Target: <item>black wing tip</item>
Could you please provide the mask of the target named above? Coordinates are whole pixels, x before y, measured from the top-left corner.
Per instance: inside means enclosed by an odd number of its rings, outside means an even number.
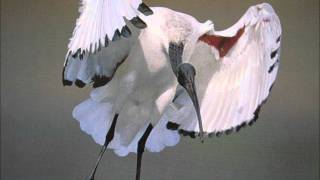
[[[253,126],[258,119],[261,111],[262,106],[267,102],[267,97],[256,109],[253,114],[254,116],[250,121],[244,122],[241,124],[235,127],[233,127],[224,131],[210,132],[204,132],[204,136],[207,137],[211,138],[212,137],[220,137],[223,135],[230,135],[234,133],[232,132],[238,132],[248,126]],[[201,133],[193,131],[189,131],[182,129],[174,129],[179,131],[178,132],[178,133],[183,136],[188,136],[191,138],[195,138],[201,135],[199,134]],[[168,126],[172,126],[170,125],[168,125],[169,123],[171,124],[175,124],[177,123],[169,122],[167,123],[167,129],[171,130],[175,130],[173,129],[168,128]],[[180,126],[179,124],[176,125]]]
[[[274,57],[278,54],[279,48],[277,49],[272,52],[271,51],[270,57],[271,59],[276,58]]]
[[[94,54],[102,50],[103,47],[107,47],[109,43],[109,40],[107,35],[106,34],[104,41],[103,39],[99,39],[99,41],[94,43],[90,43],[90,44],[89,48],[83,49],[80,48],[75,52],[70,51],[68,57],[69,58],[70,56],[75,59],[83,60],[84,59],[86,54]],[[118,38],[119,37],[114,37],[114,39]],[[120,34],[119,30],[118,33],[119,34]],[[120,37],[119,38],[120,40]]]
[[[121,29],[121,33],[118,29],[116,30],[112,39],[112,41],[117,41],[121,39],[121,35],[122,36],[126,38],[130,37],[132,33],[131,32],[131,31],[127,25],[126,25]],[[105,38],[105,48],[108,44],[108,40],[109,42],[107,35]]]
[[[130,37],[132,33],[131,32],[131,31],[127,25],[126,25],[122,28],[121,32],[121,36],[122,36],[126,38]]]
[[[63,86],[72,86],[73,82],[65,79],[63,79],[62,82]]]
[[[181,129],[179,129],[178,132],[180,135],[185,136],[189,136],[189,137],[194,139],[194,137],[195,139],[197,135],[198,137],[198,133],[197,133],[193,131],[188,131]]]
[[[248,124],[249,123],[244,122],[240,125],[238,125],[235,129],[236,132],[238,132],[242,129],[246,127]]]
[[[83,49],[79,48],[78,50],[74,52],[70,51],[67,57],[69,59],[70,56],[75,59],[79,58],[77,59],[82,60],[86,54],[87,51]]]
[[[72,59],[73,58],[77,58],[78,57],[78,53],[79,49],[74,53],[71,52]]]
[[[276,67],[276,63],[274,63],[274,64],[270,66],[268,72],[269,74],[273,72],[274,68]]]
[[[279,43],[281,40],[281,35],[277,38],[276,42]]]
[[[72,58],[74,58],[74,59],[79,57],[82,53],[80,52],[82,51],[80,47],[76,52],[72,53],[74,52],[70,52],[69,57],[71,54]]]
[[[146,23],[137,16],[133,18],[129,21],[134,25],[134,26],[140,29],[143,29],[147,27]]]
[[[92,84],[93,88],[97,88],[105,85],[112,79],[106,76],[102,76],[96,75],[92,78],[93,86]]]
[[[81,88],[85,87],[86,83],[85,83],[81,80],[77,79],[75,82],[75,85],[80,88]]]
[[[107,34],[105,37],[104,43],[104,47],[107,47],[109,43],[109,39]]]
[[[275,84],[275,82],[273,82],[270,87],[269,90],[269,92],[270,94]]]
[[[120,40],[120,35],[121,37],[120,31],[117,29],[114,34],[113,39],[112,37],[112,41],[116,41]]]
[[[73,81],[71,81],[67,79],[65,79],[65,75],[66,65],[64,67],[63,66],[62,77],[62,82],[63,86],[72,86],[73,84]],[[82,88],[86,85],[84,82],[78,79],[74,82],[74,83],[77,87]],[[67,58],[67,60],[68,62],[69,58],[69,57],[71,53],[70,52]],[[66,64],[68,63],[66,61]],[[73,54],[72,56],[74,56]]]
[[[65,74],[66,66],[65,64],[62,71],[62,82],[63,86],[72,86],[73,82],[69,80],[65,79]],[[69,57],[71,53],[70,51],[69,53],[66,60],[66,64],[68,63]]]
[[[178,130],[178,129],[180,125],[176,123],[172,122],[169,121],[167,124],[167,129],[172,130]]]
[[[154,14],[153,13],[153,12],[150,8],[150,7],[146,5],[146,4],[142,2],[139,6],[138,9],[140,12],[147,16]]]

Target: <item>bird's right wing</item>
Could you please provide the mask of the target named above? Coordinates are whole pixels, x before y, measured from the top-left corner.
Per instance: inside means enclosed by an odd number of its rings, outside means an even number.
[[[132,39],[132,34],[131,30],[135,30],[131,24],[140,29],[145,28],[147,25],[139,18],[140,12],[145,15],[150,15],[153,13],[151,9],[142,2],[142,0],[82,0],[82,5],[80,9],[80,16],[77,21],[76,26],[74,30],[68,46],[68,50],[65,61],[63,73],[63,85],[72,85],[74,82],[77,86],[82,87],[86,84],[93,82],[93,86],[96,87],[106,84],[112,77],[114,72],[127,56],[134,41],[137,38],[136,33]]]
[[[145,28],[146,24],[139,18],[139,11],[146,15],[149,15],[153,13],[151,9],[142,2],[142,0],[82,0],[82,5],[80,9],[80,16],[77,21],[76,26],[74,30],[73,35],[68,46],[68,55],[75,56],[82,56],[86,53],[94,53],[104,47],[108,46],[109,41],[115,40],[119,39],[121,35],[125,37],[130,36],[130,30],[126,24],[125,19],[129,20],[134,25],[139,28]]]
[[[135,28],[130,25],[128,25],[132,30],[132,35],[127,38],[123,38],[117,41],[111,42],[107,48],[103,48],[99,51],[93,54],[85,54],[82,58],[72,56],[68,56],[65,62],[63,70],[63,85],[70,86],[74,84],[78,87],[82,88],[87,84],[92,84],[94,88],[102,86],[108,83],[112,78],[118,67],[122,64],[129,54],[133,45],[137,42],[138,36],[140,32]]]

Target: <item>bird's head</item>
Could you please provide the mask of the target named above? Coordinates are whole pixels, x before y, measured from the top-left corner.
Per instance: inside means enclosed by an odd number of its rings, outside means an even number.
[[[172,47],[172,43],[178,45],[181,50],[182,47],[183,51],[179,52],[181,53],[181,60],[184,64],[189,62],[192,55],[193,54],[197,44],[202,36],[206,34],[211,34],[209,33],[214,32],[214,25],[212,21],[208,20],[206,22],[202,23],[201,23],[195,19],[195,18],[188,15],[178,13],[180,14],[176,15],[173,15],[169,22],[168,20],[164,31],[165,32],[166,32],[167,41],[165,42],[169,45],[168,49],[167,47],[169,55]]]

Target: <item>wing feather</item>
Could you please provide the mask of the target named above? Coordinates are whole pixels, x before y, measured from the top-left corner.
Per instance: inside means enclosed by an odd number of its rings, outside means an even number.
[[[280,21],[273,9],[269,4],[265,3],[250,7],[241,19],[234,25],[227,30],[210,32],[210,36],[215,36],[212,38],[226,38],[227,40],[237,36],[236,42],[227,53],[221,55],[217,49],[217,43],[210,40],[199,42],[196,52],[190,60],[197,70],[196,80],[200,102],[202,119],[205,132],[210,135],[216,134],[218,136],[223,132],[229,133],[255,121],[258,117],[261,105],[265,102],[268,96],[276,78],[278,67],[280,54],[281,28]],[[194,110],[190,110],[192,103],[187,93],[183,91],[182,93],[177,94],[174,104],[181,107],[177,114],[177,118],[171,121],[180,125],[179,130],[182,134],[194,137],[199,131],[196,114]],[[186,111],[191,111],[191,115],[186,117],[182,115],[189,113]],[[239,32],[243,29],[240,35]]]
[[[75,29],[74,30],[68,46],[68,54],[77,55],[77,52],[87,52],[94,53],[99,50],[99,46],[107,46],[106,40],[112,40],[117,31],[119,33],[126,24],[125,19],[131,20],[139,15],[138,9],[141,7],[145,7],[143,13],[148,14],[152,14],[151,9],[146,6],[141,0],[82,0],[82,4],[79,10],[80,16],[77,20]]]
[[[115,72],[121,63],[125,60],[134,44],[137,42],[139,31],[132,26],[129,25],[132,30],[132,35],[128,38],[113,42],[110,43],[108,48],[104,48],[97,52],[93,54],[89,54],[87,53],[82,56],[67,56],[64,66],[63,73],[63,85],[72,85],[73,83],[79,87],[82,87],[86,84],[93,83],[93,87],[97,87],[102,86],[109,82],[112,78]]]
[[[68,45],[68,52],[66,56],[63,73],[63,85],[71,85],[74,83],[82,88],[86,84],[96,80],[100,82],[95,84],[103,85],[108,82],[118,65],[121,63],[128,53],[132,44],[132,40],[128,40],[128,37],[132,34],[130,29],[134,26],[128,27],[126,19],[131,21],[135,27],[142,28],[146,27],[146,25],[139,17],[139,11],[146,15],[152,14],[152,10],[141,1],[143,0],[82,0],[80,10],[79,8],[80,16],[77,20],[72,36]],[[125,37],[126,42],[111,42],[121,39],[121,35]],[[104,50],[101,52],[102,48],[109,45],[111,46],[105,49],[113,48],[115,50]],[[136,35],[133,39],[136,39]]]

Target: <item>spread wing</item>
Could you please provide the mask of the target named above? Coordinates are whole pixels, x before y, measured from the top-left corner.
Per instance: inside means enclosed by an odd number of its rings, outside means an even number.
[[[88,53],[81,57],[68,56],[65,62],[63,70],[63,85],[71,86],[73,84],[81,88],[87,84],[92,83],[94,88],[102,86],[108,83],[112,78],[117,69],[121,64],[126,59],[129,54],[131,49],[138,38],[139,32],[130,25],[128,26],[133,30],[132,34],[129,38],[123,39],[110,43],[108,47],[104,48],[97,52],[93,54]]]
[[[275,81],[279,65],[281,36],[281,27],[279,19],[272,7],[268,4],[261,4],[256,6],[252,6],[237,23],[228,29],[223,31],[217,31],[211,32],[201,37],[196,54],[192,57],[191,62],[197,70],[196,80],[201,109],[202,118],[204,131],[210,135],[216,134],[219,135],[223,132],[229,133],[255,121],[258,117],[261,105],[265,102]],[[193,108],[192,103],[185,91],[181,89],[174,100],[174,104],[180,107],[179,113],[177,115],[168,126],[168,128],[173,127],[180,130],[182,134],[187,135],[196,136],[199,129],[196,115]]]
[[[109,81],[118,65],[124,60],[130,49],[132,42],[124,41],[131,36],[133,27],[128,26],[128,24],[132,24],[136,27],[141,29],[146,27],[146,25],[139,17],[139,11],[145,15],[149,15],[154,12],[140,0],[82,0],[82,5],[80,9],[80,16],[77,21],[74,31],[69,43],[63,73],[63,85],[71,85],[74,83],[80,87],[92,81],[94,82],[94,86],[100,86]],[[118,40],[122,40],[122,42],[118,42]],[[111,46],[107,48],[103,48],[103,47]]]
[[[125,37],[130,36],[130,30],[126,24],[125,19],[130,20],[136,27],[141,28],[145,28],[146,24],[138,17],[139,11],[146,15],[152,14],[152,10],[141,1],[143,0],[82,0],[82,5],[79,10],[80,12],[80,16],[76,22],[76,26],[74,30],[73,35],[68,46],[69,49],[68,54],[75,56],[84,54],[87,52],[94,53],[102,47],[107,46],[109,41],[119,39],[121,35]]]

